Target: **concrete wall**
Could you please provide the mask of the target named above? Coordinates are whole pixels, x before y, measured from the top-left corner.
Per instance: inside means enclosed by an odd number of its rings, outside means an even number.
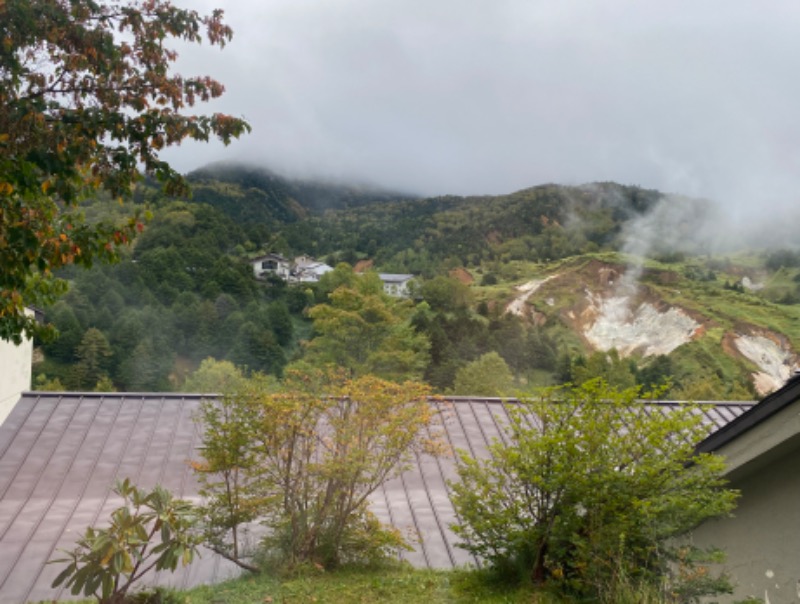
[[[735,468],[729,475],[731,486],[740,490],[741,496],[733,517],[708,522],[694,531],[693,538],[695,544],[705,547],[712,545],[726,551],[727,560],[724,566],[736,584],[734,596],[718,598],[720,603],[730,603],[750,597],[760,598],[770,604],[800,602],[800,435],[780,438],[786,427],[798,421],[798,408],[796,403],[729,443],[721,451]],[[746,457],[750,460],[738,465]]]
[[[30,390],[31,386],[33,342],[27,338],[18,346],[6,340],[0,339],[0,425],[4,421],[15,405],[23,391]]]

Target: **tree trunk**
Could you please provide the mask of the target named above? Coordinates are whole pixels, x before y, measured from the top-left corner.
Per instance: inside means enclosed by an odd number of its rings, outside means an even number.
[[[541,544],[537,550],[531,574],[531,578],[534,585],[541,585],[545,583],[548,575],[547,569],[545,563],[546,558],[547,544]]]

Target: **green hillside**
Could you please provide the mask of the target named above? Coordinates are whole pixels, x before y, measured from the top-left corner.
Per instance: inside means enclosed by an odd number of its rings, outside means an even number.
[[[192,187],[194,201],[212,205],[233,219],[240,222],[260,222],[272,226],[300,221],[312,214],[320,214],[329,209],[343,209],[390,200],[409,199],[413,196],[378,189],[374,187],[338,184],[288,178],[261,167],[220,162],[206,166],[189,173],[188,178]]]
[[[656,191],[604,182],[574,187],[543,185],[500,196],[414,198],[363,188],[290,180],[260,169],[218,164],[191,173],[195,193],[190,201],[165,198],[151,186],[143,186],[125,207],[104,199],[86,204],[87,216],[113,218],[139,205],[152,214],[152,220],[120,264],[66,273],[71,292],[46,312],[62,333],[60,340],[41,346],[43,360],[35,367],[39,386],[83,389],[101,386],[122,389],[181,389],[185,376],[208,356],[279,375],[287,364],[303,359],[314,332],[308,310],[326,302],[340,275],[319,283],[286,284],[279,279],[256,280],[248,259],[268,251],[291,257],[306,254],[332,265],[364,261],[375,270],[418,275],[412,310],[400,313],[428,343],[423,378],[439,391],[457,391],[466,374],[483,371],[478,361],[490,352],[500,353],[517,389],[602,376],[619,385],[672,383],[666,395],[678,398],[753,398],[774,387],[794,368],[800,337],[800,254],[789,250],[742,251],[718,257],[686,245],[677,250],[660,237],[645,248],[646,258],[626,255],[635,227],[667,203],[681,208],[681,219],[672,227],[688,231],[708,214],[709,202],[664,195]]]

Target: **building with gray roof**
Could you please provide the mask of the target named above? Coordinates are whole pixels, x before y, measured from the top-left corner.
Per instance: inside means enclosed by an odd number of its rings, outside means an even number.
[[[60,569],[46,562],[58,556],[58,549],[70,549],[87,526],[102,522],[121,502],[111,491],[116,481],[127,477],[143,489],[159,484],[182,498],[198,500],[198,485],[188,462],[199,457],[201,434],[195,419],[203,394],[113,393],[58,393],[26,392],[0,428],[0,602],[19,602],[68,598],[68,591],[49,587]],[[455,456],[432,457],[421,454],[409,470],[384,484],[371,498],[372,509],[381,520],[418,537],[414,550],[397,554],[419,568],[448,568],[479,563],[459,546],[449,525],[457,519],[450,500],[447,481],[456,477]],[[484,456],[493,439],[503,440],[510,407],[516,402],[484,398],[454,397],[430,402],[441,410],[446,441],[454,449],[462,449],[475,456]],[[206,549],[199,560],[174,574],[150,575],[149,582],[182,588],[221,581],[237,575],[237,568]],[[698,408],[710,433],[726,426],[751,408],[753,403],[701,403]],[[667,413],[682,403],[652,402],[646,407],[649,413]]]

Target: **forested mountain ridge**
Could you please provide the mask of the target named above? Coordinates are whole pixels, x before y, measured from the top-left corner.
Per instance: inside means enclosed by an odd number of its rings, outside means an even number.
[[[236,163],[219,162],[196,169],[186,176],[192,186],[193,201],[207,203],[218,208],[234,220],[265,223],[271,226],[299,221],[313,214],[318,214],[331,209],[344,209],[388,200],[411,199],[415,196],[382,190],[375,187],[350,185],[295,179],[278,174],[262,167]]]
[[[329,255],[352,263],[361,258],[370,258],[378,265],[391,264],[397,269],[433,276],[438,270],[438,264],[449,257],[462,264],[499,258],[506,260],[530,259],[535,260],[555,259],[577,253],[619,248],[618,236],[626,221],[649,210],[664,197],[656,191],[610,183],[597,183],[576,187],[540,185],[505,195],[460,197],[452,196],[421,198],[369,188],[290,179],[261,168],[237,164],[220,163],[200,168],[187,176],[193,185],[193,201],[211,204],[243,226],[266,226],[285,241],[280,251]]]
[[[184,378],[206,357],[229,360],[252,369],[280,375],[287,363],[337,357],[322,347],[326,328],[339,334],[330,341],[344,341],[332,294],[335,287],[355,283],[346,266],[319,283],[288,285],[279,279],[256,280],[248,259],[267,251],[311,255],[332,265],[368,260],[375,270],[418,274],[414,300],[402,303],[379,297],[372,284],[347,303],[386,320],[397,342],[414,342],[414,356],[405,365],[440,392],[487,394],[488,377],[505,376],[497,389],[523,388],[601,375],[616,385],[652,385],[671,378],[670,396],[684,398],[751,398],[792,368],[800,348],[799,255],[789,249],[717,257],[652,241],[639,258],[626,255],[637,226],[665,208],[681,210],[671,227],[689,233],[708,211],[707,203],[612,183],[598,183],[576,187],[542,185],[500,196],[444,197],[416,199],[359,198],[356,205],[322,211],[320,206],[304,206],[280,181],[268,191],[242,176],[247,170],[236,172],[236,182],[198,178],[192,200],[169,200],[146,186],[134,198],[154,215],[121,264],[65,273],[72,283],[69,294],[46,312],[63,337],[41,348],[45,356],[36,369],[39,386],[76,389],[111,388],[130,390],[182,389]],[[94,217],[116,216],[121,210],[113,201],[87,203],[87,213]],[[675,334],[675,347],[661,346],[667,323]],[[321,305],[332,308],[329,314],[310,310]],[[758,356],[769,356],[771,365],[763,368]],[[242,190],[254,204],[241,203]],[[449,276],[457,268],[460,280]]]
[[[434,276],[444,264],[450,267],[476,265],[486,262],[521,260],[546,261],[581,253],[621,248],[619,237],[626,222],[653,207],[663,197],[659,192],[609,183],[598,183],[579,187],[541,185],[506,195],[465,197],[449,196],[373,204],[342,211],[332,211],[286,227],[283,236],[294,247],[306,240],[312,240],[319,254],[330,254],[349,263],[367,256],[388,270]]]

